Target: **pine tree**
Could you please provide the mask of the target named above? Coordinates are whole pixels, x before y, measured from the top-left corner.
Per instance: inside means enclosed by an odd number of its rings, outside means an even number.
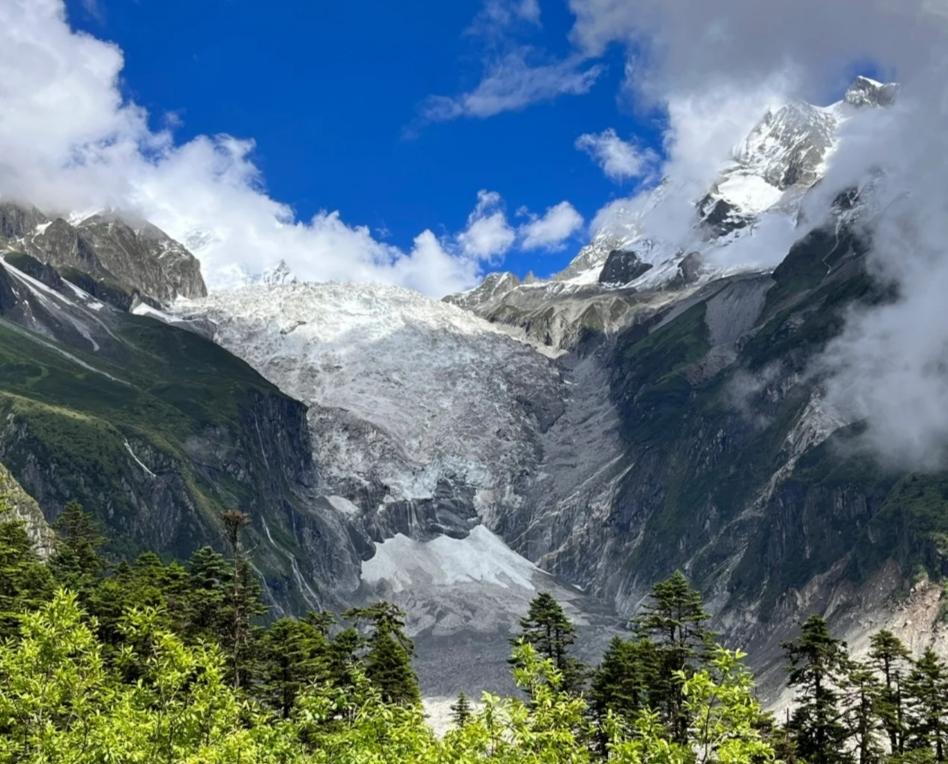
[[[877,678],[870,665],[852,661],[846,681],[849,697],[848,719],[850,731],[854,741],[856,757],[859,764],[876,764],[883,760],[883,749],[879,742],[879,733],[882,726],[879,714],[879,702],[882,696],[883,686]]]
[[[303,687],[329,678],[329,639],[316,625],[305,620],[285,618],[273,623],[262,633],[257,643],[258,659],[257,663],[256,684],[260,696],[285,719],[289,718],[297,696]]]
[[[187,613],[188,637],[192,639],[202,638],[224,644],[229,626],[227,607],[229,595],[232,591],[232,570],[223,555],[206,546],[195,551],[188,563],[189,580],[188,585],[189,592],[185,606]]]
[[[568,692],[577,693],[581,691],[584,677],[584,668],[580,662],[570,655],[570,649],[576,640],[575,628],[555,598],[548,593],[542,592],[531,601],[527,615],[520,619],[521,633],[510,641],[514,646],[522,642],[532,645],[541,658],[550,659],[563,676],[563,689]]]
[[[328,655],[329,665],[328,663],[329,676],[333,684],[340,689],[349,690],[355,686],[356,678],[356,669],[360,663],[358,654],[364,643],[364,639],[354,627],[349,627],[339,631],[331,640]]]
[[[910,653],[901,641],[889,630],[882,630],[871,637],[869,656],[871,664],[882,676],[882,685],[876,705],[884,729],[889,739],[890,751],[901,754],[904,750],[905,724],[902,694],[902,685],[907,668],[911,662]]]
[[[809,764],[835,764],[852,761],[852,757],[845,751],[848,732],[842,718],[840,689],[844,684],[849,662],[844,643],[830,635],[825,619],[814,615],[803,624],[800,637],[783,645],[789,660],[789,686],[796,688],[795,699],[797,706],[787,727],[794,740],[797,754]]]
[[[452,719],[455,727],[461,729],[471,720],[473,713],[471,705],[465,693],[461,690],[455,703],[450,708],[452,712]]]
[[[684,707],[681,678],[682,672],[686,677],[707,661],[713,641],[713,633],[704,626],[709,619],[699,592],[693,589],[684,575],[678,570],[672,576],[654,586],[648,601],[632,624],[640,638],[651,641],[654,646],[655,663],[652,696],[653,707],[659,709],[676,742],[685,744],[689,723]]]
[[[655,681],[656,654],[653,645],[645,639],[627,640],[615,635],[611,641],[599,665],[593,675],[590,690],[591,705],[598,719],[603,722],[610,711],[630,721],[638,712],[650,705],[650,691]]]
[[[230,653],[232,681],[235,689],[239,688],[251,670],[250,664],[254,657],[252,648],[253,628],[253,619],[266,611],[260,599],[261,588],[258,580],[252,571],[242,549],[242,531],[251,521],[248,514],[234,510],[220,514],[232,552],[230,591],[227,606],[229,633],[225,645]]]
[[[363,661],[366,676],[380,693],[385,702],[402,705],[416,705],[421,702],[417,678],[411,666],[414,645],[405,633],[405,616],[402,610],[391,603],[379,602],[369,607],[348,611],[347,616],[369,624],[371,632],[366,641],[368,649]]]
[[[48,569],[39,558],[28,535],[25,523],[14,516],[7,507],[4,499],[0,496],[0,641],[15,634],[19,629],[20,614],[36,609],[49,599],[53,591],[53,581]]]
[[[77,501],[69,501],[52,526],[57,535],[54,552],[49,561],[50,570],[59,585],[78,593],[83,601],[105,572],[105,562],[99,553],[105,542],[104,537],[93,519]]]
[[[131,608],[151,607],[161,613],[164,621],[164,627],[183,637],[188,636],[189,575],[182,565],[176,562],[165,564],[158,555],[152,552],[145,552],[132,563],[120,562],[109,575],[101,580],[86,598],[86,611],[97,620],[98,635],[106,648],[116,646],[121,642],[122,636],[120,627],[126,613]]]
[[[905,683],[905,699],[909,717],[908,748],[926,748],[934,754],[935,761],[944,762],[948,753],[948,668],[937,656],[930,647],[916,663]]]

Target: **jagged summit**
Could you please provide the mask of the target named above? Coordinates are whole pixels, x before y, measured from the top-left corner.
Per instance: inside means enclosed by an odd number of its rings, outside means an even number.
[[[151,223],[110,211],[65,217],[51,217],[34,207],[10,202],[0,203],[0,247],[7,251],[22,251],[83,282],[83,286],[95,292],[94,282],[99,288],[126,293],[129,306],[136,295],[167,305],[179,297],[199,297],[207,293],[198,261],[186,248]]]
[[[548,280],[527,284],[515,284],[510,274],[490,274],[478,288],[447,299],[493,321],[515,325],[540,342],[564,349],[584,335],[566,324],[579,320],[587,328],[597,330],[625,326],[624,318],[636,312],[633,304],[667,300],[658,293],[687,291],[722,275],[762,268],[740,256],[732,257],[735,245],[757,235],[760,229],[780,230],[781,242],[790,246],[806,194],[822,177],[837,145],[840,126],[852,119],[859,119],[867,108],[891,105],[898,86],[858,76],[840,102],[821,107],[797,100],[768,110],[736,148],[704,195],[688,200],[688,186],[676,177],[667,177],[650,192],[611,207],[607,222],[565,269]],[[669,227],[668,220],[680,221]]]
[[[883,83],[865,76],[859,76],[847,90],[843,100],[850,105],[858,107],[869,106],[888,106],[895,102],[899,87],[897,83]]]

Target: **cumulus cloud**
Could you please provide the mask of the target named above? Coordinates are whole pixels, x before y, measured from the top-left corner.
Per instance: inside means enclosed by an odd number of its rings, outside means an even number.
[[[485,75],[474,89],[456,96],[432,96],[422,105],[421,116],[424,122],[442,122],[464,117],[487,118],[504,112],[521,110],[534,103],[552,100],[564,94],[579,95],[589,92],[604,68],[598,64],[590,64],[583,57],[574,56],[550,63],[533,64],[529,61],[531,48],[519,47],[489,64]]]
[[[532,216],[531,220],[520,227],[519,233],[522,238],[521,247],[526,250],[547,249],[557,249],[562,247],[566,241],[580,230],[583,225],[583,218],[577,210],[567,201],[563,201],[548,208],[542,216]]]
[[[122,98],[118,83],[124,60],[119,47],[70,29],[61,0],[10,0],[0,4],[0,197],[39,206],[52,214],[111,208],[148,219],[191,247],[201,260],[204,275],[212,289],[235,284],[284,260],[299,278],[311,280],[373,281],[406,285],[435,296],[472,286],[488,259],[502,251],[503,229],[499,218],[477,214],[462,236],[439,238],[427,230],[421,233],[407,252],[376,239],[366,227],[347,224],[335,210],[322,211],[307,221],[298,220],[292,209],[269,196],[252,158],[253,143],[225,135],[201,136],[180,145],[169,130],[151,130],[144,110]]]
[[[824,179],[807,205],[808,225],[824,221],[829,200],[842,189],[860,183],[873,208],[863,219],[872,242],[868,264],[876,278],[890,285],[897,298],[888,303],[852,311],[842,332],[814,366],[830,407],[865,426],[861,442],[884,463],[908,469],[948,469],[948,331],[943,298],[948,289],[948,189],[935,159],[948,151],[948,7],[934,0],[850,0],[828,3],[818,0],[763,4],[755,0],[730,0],[711,4],[694,0],[569,0],[577,19],[571,36],[580,56],[597,57],[611,44],[620,43],[628,50],[626,88],[640,108],[660,107],[667,119],[662,174],[666,179],[658,195],[617,200],[598,213],[593,227],[629,227],[647,213],[650,227],[669,237],[681,236],[693,218],[693,202],[702,195],[732,150],[767,107],[797,97],[817,103],[829,103],[848,83],[854,69],[867,62],[884,76],[903,83],[897,106],[849,123]],[[765,221],[761,228],[727,253],[745,264],[773,265],[786,252],[786,242],[804,231],[783,230],[777,221]]]
[[[472,258],[483,260],[492,260],[508,251],[516,239],[516,233],[508,222],[503,207],[501,196],[496,192],[481,190],[478,194],[478,202],[468,219],[466,230],[459,234],[457,238],[463,252]]]
[[[653,172],[659,156],[651,149],[642,149],[630,142],[621,139],[613,128],[609,128],[600,133],[586,133],[579,136],[575,142],[576,148],[586,152],[593,158],[609,178],[618,182],[650,175]]]

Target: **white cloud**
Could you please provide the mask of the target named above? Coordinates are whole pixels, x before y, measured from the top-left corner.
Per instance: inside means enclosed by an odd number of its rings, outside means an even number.
[[[502,199],[498,193],[484,190],[478,192],[478,202],[468,219],[467,229],[456,237],[463,253],[473,258],[490,261],[507,252],[513,244],[516,238],[515,232],[508,222],[502,207]]]
[[[449,237],[442,241],[429,231],[421,232],[408,252],[374,239],[367,227],[349,225],[334,211],[320,212],[308,221],[297,220],[292,210],[267,194],[251,155],[254,143],[224,135],[199,137],[178,145],[169,131],[151,131],[143,109],[124,101],[117,86],[124,59],[118,46],[70,30],[61,0],[5,0],[0,9],[0,197],[33,203],[53,214],[110,207],[146,218],[195,249],[210,287],[219,288],[245,279],[285,260],[298,277],[310,280],[371,281],[409,285],[434,296],[473,286],[486,261],[504,250],[504,216],[475,217],[462,241]]]
[[[575,56],[559,61],[534,65],[528,62],[530,49],[521,47],[503,56],[490,65],[484,77],[472,91],[456,96],[432,96],[422,105],[421,116],[424,121],[431,122],[447,121],[463,117],[487,118],[504,112],[520,110],[534,103],[552,100],[562,95],[579,95],[587,93],[595,83],[602,71],[602,65],[588,63],[584,58]]]
[[[508,27],[519,22],[531,25],[539,25],[541,20],[541,10],[538,0],[486,0],[471,27],[470,32],[476,34],[493,35],[503,31]]]
[[[662,105],[667,111],[665,182],[657,210],[649,210],[649,220],[671,236],[682,231],[693,213],[689,205],[705,191],[724,158],[769,105],[796,97],[825,104],[847,85],[854,67],[869,62],[886,77],[903,83],[897,105],[869,119],[853,120],[808,206],[810,223],[819,222],[835,192],[874,177],[865,192],[875,206],[865,220],[872,243],[868,264],[876,278],[892,285],[893,301],[854,311],[814,368],[830,406],[865,425],[859,442],[886,464],[904,469],[947,469],[948,465],[948,325],[944,318],[944,295],[948,289],[948,190],[936,159],[948,154],[948,9],[941,0],[800,0],[794,3],[761,3],[757,0],[726,0],[716,3],[686,0],[569,0],[577,19],[572,35],[581,55],[595,57],[616,41],[628,50],[627,87],[639,104]],[[750,238],[728,254],[770,265],[786,252],[787,239],[802,232],[771,230]],[[596,217],[602,225],[622,226],[640,214],[646,201],[640,198],[615,202]]]
[[[580,230],[583,224],[583,218],[577,210],[567,201],[563,201],[548,208],[542,216],[534,218],[520,227],[519,232],[522,239],[521,247],[525,250],[544,249],[554,249],[562,247],[564,242]]]
[[[652,150],[647,148],[642,149],[620,138],[614,129],[609,128],[600,133],[587,133],[579,136],[575,144],[577,148],[586,152],[594,159],[608,177],[615,181],[621,181],[649,176],[653,171],[660,157]]]

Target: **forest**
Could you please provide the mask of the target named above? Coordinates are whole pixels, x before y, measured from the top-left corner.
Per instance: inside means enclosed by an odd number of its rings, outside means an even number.
[[[107,559],[102,531],[80,505],[71,502],[56,521],[54,549],[47,559],[40,558],[22,521],[0,506],[0,762],[59,764],[190,762],[371,764],[377,762],[597,762],[679,764],[755,762],[849,763],[945,761],[948,749],[948,667],[931,649],[916,657],[889,631],[875,633],[867,656],[854,657],[817,614],[809,618],[785,647],[788,683],[794,692],[794,708],[778,721],[762,707],[743,653],[717,643],[699,593],[680,572],[659,583],[624,635],[615,637],[598,666],[583,665],[574,655],[575,629],[552,596],[538,593],[511,644],[510,667],[520,694],[513,697],[456,698],[451,729],[438,736],[427,723],[412,663],[413,644],[405,632],[405,614],[385,601],[342,613],[311,612],[300,618],[270,618],[261,595],[261,585],[240,546],[248,516],[237,511],[222,514],[225,553],[202,547],[184,564],[146,553],[127,563]]]

